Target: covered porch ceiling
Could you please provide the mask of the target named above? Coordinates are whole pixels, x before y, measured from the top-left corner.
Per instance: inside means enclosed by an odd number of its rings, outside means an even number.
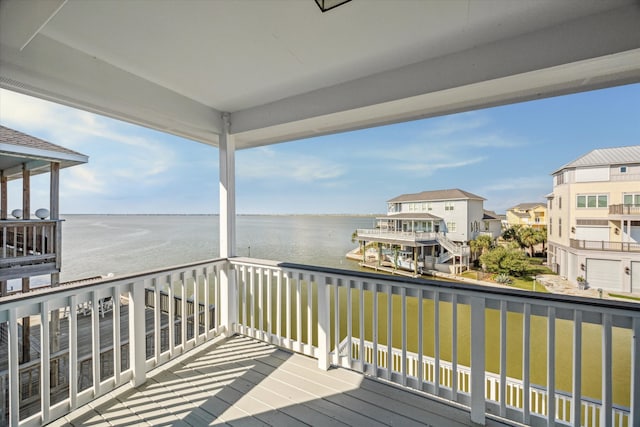
[[[237,150],[291,140],[640,81],[640,3],[636,0],[552,0],[518,1],[354,0],[322,14],[314,0],[208,1],[165,1],[1,0],[0,5],[0,87],[124,120],[216,146],[224,127],[222,113],[229,113],[231,133]]]

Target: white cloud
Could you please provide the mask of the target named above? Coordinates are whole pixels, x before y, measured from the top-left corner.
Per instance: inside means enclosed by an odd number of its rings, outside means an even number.
[[[92,194],[104,194],[106,191],[106,183],[103,178],[101,178],[92,170],[86,165],[82,165],[67,169],[64,180],[61,180],[61,190],[66,196],[71,194],[69,193]]]
[[[502,177],[499,182],[496,182],[483,187],[483,191],[488,192],[511,191],[521,189],[539,189],[542,191],[550,192],[552,185],[550,178],[546,176],[532,176],[530,177]]]
[[[242,151],[237,154],[237,175],[242,178],[263,179],[283,178],[301,182],[324,181],[338,178],[345,174],[346,169],[343,165],[310,155],[291,153],[280,151],[265,147],[261,147],[251,150]]]

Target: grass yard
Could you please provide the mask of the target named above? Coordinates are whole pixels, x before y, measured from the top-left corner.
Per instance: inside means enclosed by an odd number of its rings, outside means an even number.
[[[549,268],[543,265],[544,258],[537,258],[528,258],[529,264],[529,271],[527,276],[521,277],[512,277],[511,275],[512,282],[509,286],[520,289],[539,292],[548,293],[547,289],[542,285],[538,283],[534,283],[534,276],[542,274],[555,274]],[[483,273],[481,270],[469,270],[462,273],[462,277],[473,279],[488,281],[493,281],[494,274]]]

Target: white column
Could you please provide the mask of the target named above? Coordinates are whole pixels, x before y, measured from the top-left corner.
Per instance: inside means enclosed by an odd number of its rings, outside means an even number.
[[[229,258],[236,255],[236,244],[235,221],[236,217],[235,206],[235,143],[233,137],[229,132],[230,123],[228,113],[224,113],[222,118],[223,124],[223,131],[219,137],[219,157],[220,193],[220,258]],[[228,263],[220,271],[221,325],[224,329],[224,334],[233,335],[236,323],[236,289],[235,272]]]

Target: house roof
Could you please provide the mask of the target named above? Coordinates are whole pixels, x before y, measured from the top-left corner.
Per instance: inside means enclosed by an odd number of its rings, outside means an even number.
[[[517,205],[510,208],[508,209],[511,210],[529,210],[534,209],[539,206],[546,207],[546,204],[541,202],[529,202],[525,203],[521,203]]]
[[[511,214],[519,218],[530,218],[530,216],[528,213],[524,213],[515,211],[510,211]]]
[[[575,160],[566,164],[552,173],[555,174],[565,169],[600,166],[621,165],[640,164],[640,144],[633,146],[628,146],[596,149],[591,151]]]
[[[0,87],[120,119],[216,146],[222,133],[231,133],[235,148],[241,149],[345,131],[636,82],[640,80],[640,6],[637,0],[541,0],[533,1],[489,0],[481,2],[443,1],[352,1],[322,14],[313,0],[208,1],[118,1],[37,0],[31,1],[3,1],[0,16]]]
[[[388,202],[431,201],[465,200],[487,200],[482,197],[466,191],[458,189],[447,189],[445,190],[439,190],[425,191],[418,193],[404,194],[388,200]]]
[[[501,220],[504,215],[500,215],[493,211],[485,210],[483,210],[483,220]]]
[[[0,126],[0,169],[9,180],[22,177],[22,168],[25,164],[31,175],[35,175],[49,171],[51,161],[59,163],[61,168],[69,167],[88,162],[88,157],[82,154],[58,145],[45,141],[41,139],[4,126]]]

